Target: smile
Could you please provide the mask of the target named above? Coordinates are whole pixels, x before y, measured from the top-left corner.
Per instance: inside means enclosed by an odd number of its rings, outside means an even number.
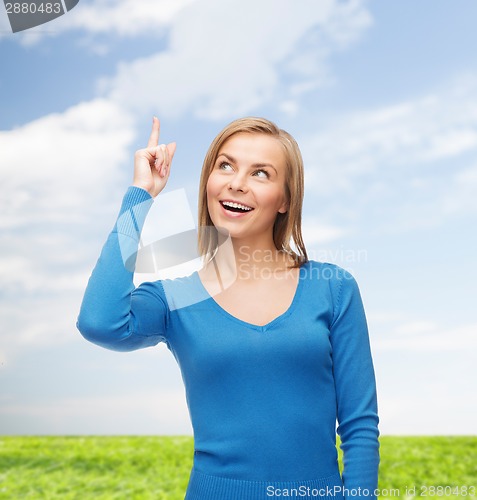
[[[249,212],[253,210],[253,207],[248,206],[238,202],[223,200],[225,201],[220,201],[220,203],[223,207],[226,210],[232,212],[240,213],[244,213]]]

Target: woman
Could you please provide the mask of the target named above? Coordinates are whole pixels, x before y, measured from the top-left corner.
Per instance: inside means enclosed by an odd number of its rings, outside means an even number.
[[[166,186],[176,143],[159,146],[159,122],[155,117],[148,147],[136,152],[133,184],[126,193],[117,222],[104,247],[87,287],[77,326],[86,339],[112,350],[128,351],[164,342],[180,364],[195,440],[194,464],[186,493],[186,500],[256,500],[280,496],[307,498],[374,497],[379,466],[379,437],[375,378],[364,310],[357,284],[352,275],[337,265],[308,260],[301,234],[301,211],[303,195],[303,165],[298,145],[290,135],[263,118],[245,118],[232,122],[213,140],[203,164],[199,197],[199,250],[205,261],[201,270],[183,278],[146,283],[134,289],[132,270],[124,263],[134,258],[143,222],[154,197]],[[345,459],[342,478],[337,467],[336,431],[340,436]]]

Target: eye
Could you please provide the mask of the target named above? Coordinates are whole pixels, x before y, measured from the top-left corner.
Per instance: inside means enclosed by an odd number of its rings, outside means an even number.
[[[256,170],[253,175],[256,175],[257,177],[268,178],[270,177],[268,172],[266,170],[260,169],[258,170]]]
[[[220,170],[228,171],[232,169],[232,166],[227,162],[221,162],[218,167],[219,171]]]

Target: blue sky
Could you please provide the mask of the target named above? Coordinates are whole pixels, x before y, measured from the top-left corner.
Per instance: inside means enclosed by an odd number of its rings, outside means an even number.
[[[131,179],[133,152],[146,144],[153,114],[161,117],[163,142],[175,140],[178,145],[169,184],[147,220],[149,238],[167,235],[172,223],[190,229],[196,213],[197,187],[203,157],[212,138],[227,122],[244,115],[266,116],[293,134],[300,144],[306,165],[304,235],[310,257],[337,263],[354,273],[366,307],[377,379],[382,434],[476,434],[477,411],[475,365],[477,347],[475,235],[477,208],[477,66],[476,2],[465,0],[455,4],[440,0],[387,2],[358,0],[283,1],[151,0],[82,1],[69,13],[45,25],[12,35],[4,9],[0,6],[0,229],[0,434],[191,434],[179,368],[165,346],[125,354],[107,351],[86,343],[74,327],[85,285]],[[153,279],[184,273],[185,266],[154,274]],[[152,276],[136,275],[138,284]]]

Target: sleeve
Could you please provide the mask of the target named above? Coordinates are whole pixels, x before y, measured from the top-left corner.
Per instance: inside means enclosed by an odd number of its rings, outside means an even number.
[[[376,385],[367,324],[363,305],[357,282],[349,272],[337,266],[337,279],[335,285],[334,301],[335,305],[330,331],[332,349],[333,371],[335,383],[338,424],[337,432],[340,437],[343,454],[343,481],[345,498],[360,496],[370,499],[375,499],[374,491],[378,485],[378,471],[380,459],[379,450],[378,410]]]
[[[131,186],[125,194],[117,221],[105,244],[87,285],[77,322],[78,329],[85,339],[107,349],[118,351],[130,351],[155,345],[165,340],[168,313],[167,302],[157,283],[145,283],[135,289],[133,281],[134,268],[140,234],[147,214],[154,200],[146,190]]]

